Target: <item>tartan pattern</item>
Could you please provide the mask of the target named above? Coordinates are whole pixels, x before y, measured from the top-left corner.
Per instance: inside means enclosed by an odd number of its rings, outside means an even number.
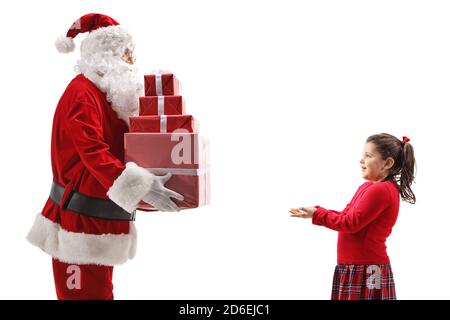
[[[396,300],[395,285],[391,265],[387,264],[359,265],[345,264],[337,264],[333,278],[332,295],[331,300]]]

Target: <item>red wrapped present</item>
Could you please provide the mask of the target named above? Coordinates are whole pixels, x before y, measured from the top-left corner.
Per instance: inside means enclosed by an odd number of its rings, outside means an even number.
[[[143,97],[140,97],[139,111],[139,115],[143,116],[146,115],[185,115],[185,110],[184,101],[182,96],[147,96]]]
[[[164,185],[168,188],[183,195],[185,200],[181,201],[174,199],[172,200],[182,209],[187,209],[209,204],[210,198],[209,148],[209,142],[197,134],[193,133],[125,133],[125,162],[131,161],[157,175],[163,175],[169,172],[172,172],[172,178]],[[146,211],[154,211],[155,209],[150,205],[140,201],[138,209]]]
[[[136,116],[130,117],[130,126],[129,131],[134,133],[141,132],[145,132],[168,133],[181,130],[185,132],[189,132],[194,133],[198,131],[198,124],[196,120],[190,115],[162,115],[160,116]]]
[[[167,73],[161,74],[155,74],[145,75],[144,78],[145,96],[164,96],[179,95],[179,83],[177,78],[173,74]]]
[[[196,133],[126,133],[124,144],[126,162],[132,161],[144,167],[151,168],[160,168],[195,169],[209,167],[209,143],[205,138]]]

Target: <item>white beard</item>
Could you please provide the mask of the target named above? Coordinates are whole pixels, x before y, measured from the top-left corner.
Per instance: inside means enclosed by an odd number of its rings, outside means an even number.
[[[111,107],[117,114],[119,118],[123,120],[129,125],[129,117],[138,114],[139,104],[139,97],[144,95],[142,82],[139,79],[137,68],[124,62],[121,58],[111,55],[97,53],[87,58],[78,61],[78,68],[81,73],[98,87],[102,92],[106,93],[107,101],[111,103]]]

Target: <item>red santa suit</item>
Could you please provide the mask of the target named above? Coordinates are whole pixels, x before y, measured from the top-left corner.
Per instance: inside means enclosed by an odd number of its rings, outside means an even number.
[[[79,74],[70,83],[60,99],[54,115],[51,142],[51,160],[54,183],[65,189],[59,204],[49,197],[41,213],[37,215],[27,238],[32,243],[53,257],[53,267],[58,298],[63,299],[112,299],[112,266],[124,263],[136,255],[136,230],[133,221],[98,218],[71,210],[66,206],[75,192],[90,199],[101,199],[100,202],[112,202],[131,215],[135,210],[137,204],[151,187],[154,178],[152,174],[132,163],[124,164],[124,133],[128,131],[127,118],[135,107],[131,108],[129,114],[122,109],[116,108],[109,101],[106,93],[83,74]],[[73,25],[68,34],[74,30],[80,32],[95,25],[98,29],[90,34],[83,45],[88,49],[98,35],[103,33],[111,37],[111,33],[119,39],[126,39],[116,22],[107,16],[91,14],[83,17]],[[130,43],[116,41],[113,36],[111,45],[121,52]],[[59,49],[69,51],[74,49],[70,41],[63,44],[59,43]],[[81,279],[69,279],[78,275]]]

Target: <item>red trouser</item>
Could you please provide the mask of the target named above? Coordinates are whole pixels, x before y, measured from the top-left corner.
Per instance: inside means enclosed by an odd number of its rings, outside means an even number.
[[[114,300],[112,279],[113,273],[113,266],[85,265],[80,265],[63,263],[53,258],[53,270],[57,296],[58,300],[82,300],[86,299],[103,300]]]

